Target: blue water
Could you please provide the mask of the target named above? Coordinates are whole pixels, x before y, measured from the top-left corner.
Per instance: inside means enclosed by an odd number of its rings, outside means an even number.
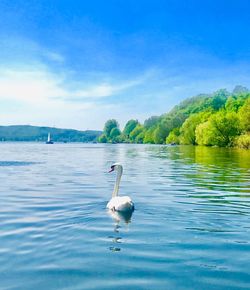
[[[31,143],[3,143],[0,147],[0,289],[148,289],[250,289],[250,152],[244,150],[178,146],[78,144],[58,144],[50,145]],[[129,195],[133,199],[136,209],[131,217],[111,216],[106,210],[106,204],[111,196],[115,175],[106,173],[114,161],[120,161],[125,167],[119,194]]]

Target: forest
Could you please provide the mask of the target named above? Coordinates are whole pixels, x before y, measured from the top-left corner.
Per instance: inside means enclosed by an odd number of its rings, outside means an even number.
[[[134,119],[129,120],[121,132],[118,121],[114,119],[108,120],[104,126],[103,133],[98,140],[102,143],[131,143],[170,144],[175,145],[179,144],[188,145],[199,145],[225,147],[237,147],[250,149],[250,91],[245,87],[237,85],[231,93],[225,89],[221,89],[211,94],[201,94],[197,96],[186,99],[172,109],[171,111],[160,116],[153,116],[147,119],[141,124],[138,120]]]
[[[10,126],[0,126],[0,141],[31,141],[46,142],[47,138],[49,132],[54,142],[95,142],[102,132],[100,131],[95,131],[91,130],[81,131],[70,129],[63,129],[52,127],[44,127],[25,125],[14,125]]]

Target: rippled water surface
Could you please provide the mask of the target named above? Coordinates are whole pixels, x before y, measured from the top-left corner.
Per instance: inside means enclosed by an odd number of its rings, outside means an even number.
[[[0,143],[0,285],[1,289],[153,289],[250,289],[250,152],[242,150],[182,146],[123,145],[74,144]],[[115,175],[107,173],[111,163],[117,161],[121,162],[125,168],[119,193],[131,196],[137,208],[131,217],[111,216],[106,210],[106,204],[112,193]]]

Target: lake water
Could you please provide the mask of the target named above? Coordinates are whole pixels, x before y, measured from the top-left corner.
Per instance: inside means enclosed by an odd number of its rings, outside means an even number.
[[[225,289],[250,289],[250,151],[227,149],[180,146],[78,144],[58,144],[50,145],[31,143],[2,143],[0,145],[0,289],[48,290],[53,289]],[[117,161],[123,163],[124,169],[120,190],[120,195],[128,195],[133,199],[136,209],[131,217],[111,216],[106,210],[106,203],[110,199],[116,175],[107,173],[111,164]]]

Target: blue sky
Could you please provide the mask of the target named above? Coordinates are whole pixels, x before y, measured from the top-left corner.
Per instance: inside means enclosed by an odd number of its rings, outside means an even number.
[[[245,0],[164,0],[105,0],[67,0],[35,1],[0,0],[0,125],[17,124],[43,125],[81,129],[102,129],[105,121],[110,118],[116,118],[122,126],[128,119],[136,118],[142,121],[148,117],[166,112],[183,99],[201,93],[209,93],[221,88],[231,89],[238,84],[250,87],[250,1]]]

